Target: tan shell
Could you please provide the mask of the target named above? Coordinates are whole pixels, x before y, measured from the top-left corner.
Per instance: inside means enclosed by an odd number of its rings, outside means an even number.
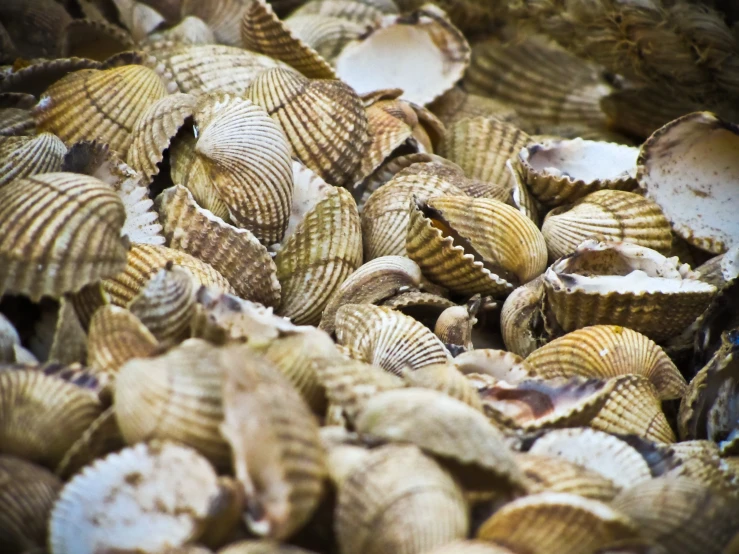
[[[736,473],[720,456],[720,449],[716,443],[708,440],[690,440],[673,444],[670,448],[672,452],[679,461],[679,465],[668,472],[666,476],[683,476],[705,485],[725,495],[739,496],[739,480]]]
[[[42,96],[34,112],[37,127],[41,130],[52,132],[68,144],[83,140],[97,140],[107,143],[124,158],[131,143],[131,131],[138,118],[147,106],[166,95],[167,91],[160,77],[152,70],[143,66],[130,65],[106,70],[84,70],[72,73],[53,84]]]
[[[638,194],[615,190],[602,190],[587,195],[570,206],[556,208],[548,213],[542,225],[542,233],[546,241],[550,259],[554,260],[572,253],[585,239],[597,237],[601,240],[629,242],[655,250],[663,254],[670,252],[672,245],[672,235],[669,223],[658,205]]]
[[[35,136],[0,137],[0,188],[14,179],[32,176],[36,174],[60,171],[63,159],[68,149],[58,137],[50,133],[41,133]]]
[[[223,351],[222,358],[226,371],[223,384],[224,416],[221,432],[232,449],[235,473],[246,494],[245,521],[255,535],[279,539],[287,538],[304,525],[318,505],[323,491],[323,481],[327,475],[326,455],[320,440],[318,423],[299,394],[271,364],[243,346],[235,346]]]
[[[346,304],[337,311],[335,320],[337,342],[341,345],[346,346],[353,358],[382,367],[387,371],[400,376],[406,367],[411,370],[429,365],[447,362],[451,357],[443,344],[429,329],[411,317],[386,307],[375,306],[371,304]]]
[[[422,454],[419,449],[411,445],[388,445],[371,451],[357,463],[339,488],[334,526],[341,554],[380,554],[390,552],[422,553],[467,535],[469,523],[468,508],[461,491],[454,479],[432,459]]]
[[[573,554],[588,554],[598,547],[614,540],[638,536],[638,526],[627,517],[602,502],[567,493],[543,492],[518,499],[504,506],[483,523],[477,533],[478,538],[498,543],[514,550],[542,554],[553,552],[567,552]]]
[[[543,275],[515,289],[506,299],[502,307],[500,326],[503,340],[507,349],[517,355],[525,357],[547,342],[544,330],[544,314],[542,308],[545,293]]]
[[[486,541],[472,540],[454,541],[434,549],[426,554],[515,554],[514,552],[506,548]]]
[[[477,390],[466,376],[453,364],[436,364],[416,369],[411,371],[406,369],[403,373],[404,380],[412,387],[433,389],[465,403],[482,412],[482,404]]]
[[[4,107],[0,109],[0,136],[17,136],[32,135],[36,134],[35,122],[33,118],[30,110],[19,107]],[[31,105],[35,104],[35,97],[34,101]]]
[[[79,291],[84,285],[115,274],[123,268],[127,242],[119,236],[125,220],[125,212],[121,200],[106,184],[94,178],[66,173],[48,173],[18,180],[0,189],[0,218],[3,222],[4,231],[0,240],[0,289],[8,293],[22,293],[37,301],[43,296],[58,296],[64,293]]]
[[[488,349],[476,349],[459,355],[454,358],[453,365],[460,372],[468,376],[472,374],[485,375],[513,384],[520,382],[533,376],[532,370],[522,357],[516,354],[502,350]]]
[[[461,87],[457,86],[448,91],[428,106],[432,111],[446,126],[451,126],[463,120],[475,118],[482,116],[518,125],[519,119],[515,109],[505,103],[477,94],[471,94]]]
[[[219,43],[234,46],[241,46],[239,31],[239,23],[246,10],[248,3],[243,0],[222,0],[203,2],[196,0],[181,0],[180,12],[182,16],[193,15],[205,21],[212,30]]]
[[[156,43],[162,41],[172,41],[179,44],[190,45],[198,45],[215,44],[217,41],[213,32],[206,22],[199,18],[191,15],[185,17],[176,25],[163,31],[150,34],[148,38],[149,42]]]
[[[475,295],[468,302],[466,306],[455,306],[445,309],[439,316],[434,327],[434,332],[439,338],[455,355],[465,351],[473,349],[472,334],[473,328],[478,322],[476,315],[481,305],[481,296]]]
[[[60,50],[63,58],[69,58],[77,57],[97,60],[102,62],[123,52],[134,50],[136,46],[136,42],[129,32],[116,24],[109,23],[103,16],[99,19],[74,19],[66,27],[60,42]]]
[[[630,329],[624,327],[600,325],[588,327],[574,331],[539,348],[526,358],[527,363],[537,375],[545,379],[578,375],[603,379],[628,374],[636,374],[647,378],[657,390],[661,400],[667,400],[681,398],[687,390],[687,383],[675,365],[660,347],[647,337]]]
[[[190,192],[182,186],[177,185],[164,191],[157,199],[165,236],[170,247],[187,253],[207,263],[226,277],[240,297],[270,306],[279,305],[281,288],[276,275],[277,268],[267,250],[249,230],[237,228],[224,222],[196,204]]]
[[[360,164],[369,142],[367,117],[361,100],[349,86],[338,80],[309,79],[294,71],[279,68],[267,71],[256,78],[244,95],[252,101],[265,109],[275,121],[284,129],[295,156],[308,167],[329,183],[338,186],[349,183]]]
[[[216,554],[312,554],[312,552],[299,547],[285,544],[281,544],[275,541],[265,540],[246,540],[233,543],[219,550]]]
[[[135,41],[141,41],[145,39],[149,33],[153,32],[158,27],[164,23],[165,19],[157,10],[143,2],[139,2],[135,0],[113,0],[117,12],[121,22],[130,32]]]
[[[156,552],[167,546],[177,546],[199,538],[219,496],[219,491],[216,473],[207,461],[193,450],[170,443],[143,443],[98,460],[75,477],[63,489],[51,515],[49,543],[53,554],[91,554],[96,552],[135,550]]]
[[[552,492],[569,493],[604,502],[609,502],[618,494],[619,490],[613,482],[599,473],[563,458],[524,453],[516,456],[516,462],[527,479],[527,486],[532,493],[548,491]]]

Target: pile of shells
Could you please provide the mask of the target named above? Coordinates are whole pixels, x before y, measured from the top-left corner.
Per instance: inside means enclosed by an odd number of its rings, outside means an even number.
[[[0,138],[0,553],[16,554],[727,554],[739,552],[739,126],[731,122],[735,108],[719,100],[739,82],[739,52],[722,32],[739,14],[669,2],[442,0],[4,0],[0,1]],[[674,82],[696,94],[666,98],[660,86]],[[628,63],[632,43],[641,62]]]

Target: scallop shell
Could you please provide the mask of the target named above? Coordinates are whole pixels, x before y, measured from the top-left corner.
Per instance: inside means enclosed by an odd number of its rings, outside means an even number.
[[[344,554],[379,554],[389,552],[422,553],[467,535],[469,524],[468,508],[459,487],[452,477],[433,460],[411,445],[389,445],[371,451],[352,470],[339,488],[334,525],[340,552]]]
[[[516,463],[524,473],[530,491],[534,493],[547,491],[552,492],[575,494],[587,498],[604,502],[610,502],[618,494],[619,490],[613,482],[599,473],[563,458],[525,453],[516,456]]]
[[[415,369],[429,365],[447,362],[451,357],[442,342],[426,327],[412,318],[389,308],[376,306],[369,304],[346,304],[336,311],[336,337],[339,344],[347,347],[353,358],[382,367],[387,371],[401,376],[403,368]]]
[[[178,546],[198,538],[202,531],[219,493],[216,473],[207,461],[191,449],[169,443],[149,444],[142,443],[97,461],[75,477],[63,489],[51,515],[49,544],[53,554],[82,554],[106,551],[137,550],[155,552],[171,546]]]
[[[0,188],[17,178],[28,177],[37,174],[60,171],[63,159],[67,149],[63,142],[53,134],[47,133],[42,133],[38,135],[0,138]]]
[[[726,122],[707,112],[697,112],[677,119],[658,129],[642,146],[639,156],[637,177],[640,187],[646,191],[646,195],[660,205],[676,233],[694,246],[715,254],[723,252],[739,242],[739,216],[733,207],[739,182],[739,167],[731,153],[739,146],[739,126]],[[707,219],[704,214],[712,214]]]
[[[87,339],[86,332],[82,325],[72,303],[64,296],[60,301],[56,316],[56,320],[52,340],[46,361],[69,365],[85,362],[87,357]]]
[[[658,205],[638,194],[615,190],[602,190],[587,195],[570,206],[556,208],[548,213],[542,225],[542,233],[546,241],[550,259],[554,260],[571,253],[586,239],[596,237],[601,240],[630,242],[666,254],[670,252],[672,245],[672,234],[669,223]]]
[[[308,167],[329,183],[338,186],[348,184],[356,171],[369,144],[368,125],[366,113],[361,101],[354,91],[347,85],[338,80],[309,79],[292,70],[277,68],[265,72],[256,78],[244,95],[253,102],[263,107],[278,124],[284,129],[295,156]]]
[[[97,140],[107,143],[124,158],[132,140],[131,131],[138,118],[147,106],[166,95],[167,91],[160,77],[152,70],[143,66],[130,65],[106,70],[83,70],[72,73],[53,84],[42,96],[34,112],[37,128],[54,133],[67,144],[83,140]]]
[[[455,365],[445,364],[436,364],[416,369],[412,371],[406,369],[403,373],[404,380],[412,387],[432,389],[438,391],[467,404],[479,411],[482,411],[482,404],[477,390],[470,381]]]
[[[205,21],[212,30],[219,43],[234,46],[241,46],[239,31],[239,24],[247,9],[248,3],[242,0],[222,0],[203,2],[196,0],[181,0],[180,13],[182,17],[190,15],[195,16]]]
[[[65,173],[49,173],[15,181],[0,189],[0,218],[4,223],[4,232],[0,241],[0,289],[8,293],[23,293],[36,302],[43,296],[58,296],[64,293],[79,291],[84,285],[114,274],[123,267],[127,243],[120,236],[125,217],[125,211],[119,198],[108,186],[95,178]]]
[[[600,325],[583,328],[572,332],[545,345],[531,353],[526,359],[527,364],[533,369],[537,376],[547,379],[577,375],[602,379],[629,374],[636,374],[647,378],[657,390],[661,400],[677,399],[682,397],[687,389],[687,383],[675,365],[660,347],[644,335],[624,327]]]

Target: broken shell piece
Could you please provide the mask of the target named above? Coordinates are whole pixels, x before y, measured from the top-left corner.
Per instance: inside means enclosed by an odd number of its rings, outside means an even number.
[[[707,112],[697,112],[677,119],[658,129],[642,146],[638,162],[638,183],[646,192],[647,196],[660,205],[665,214],[669,218],[676,233],[694,246],[713,253],[721,253],[739,242],[739,212],[734,208],[736,196],[739,190],[739,163],[733,153],[739,146],[739,126],[726,122]]]
[[[14,179],[26,177],[41,173],[56,172],[61,170],[63,158],[67,151],[66,147],[60,139],[51,133],[41,133],[35,136],[0,137],[0,188]]]

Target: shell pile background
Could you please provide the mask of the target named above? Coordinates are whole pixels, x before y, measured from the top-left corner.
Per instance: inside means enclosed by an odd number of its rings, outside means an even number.
[[[732,2],[699,0],[225,0],[0,0],[0,553],[15,554],[739,554],[739,125],[739,12]]]

